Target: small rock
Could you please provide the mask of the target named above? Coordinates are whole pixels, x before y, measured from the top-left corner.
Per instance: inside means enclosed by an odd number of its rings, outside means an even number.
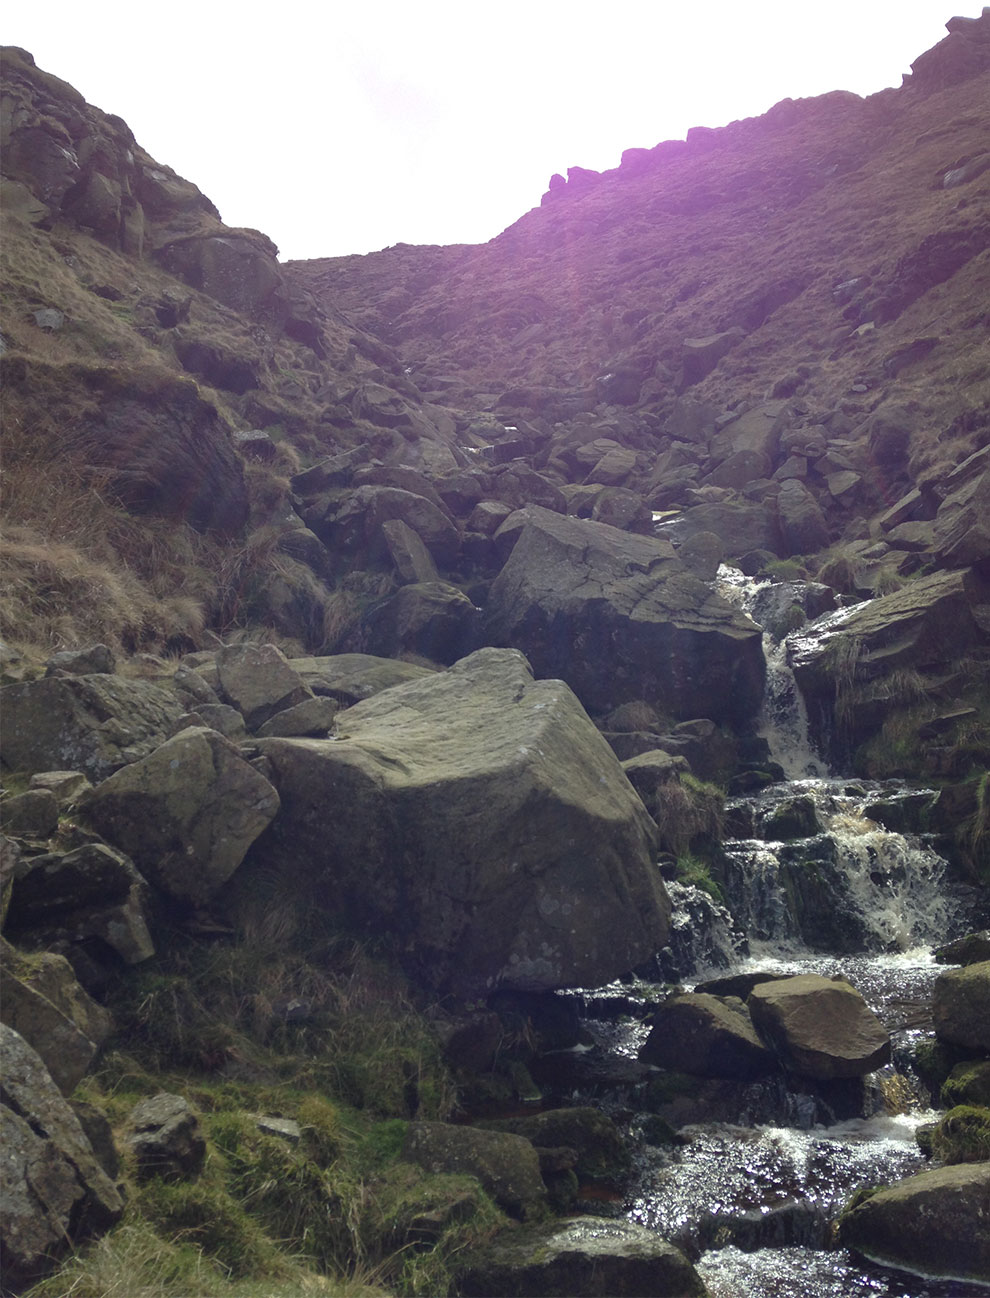
[[[136,1105],[132,1112],[129,1123],[131,1133],[127,1139],[137,1161],[138,1175],[144,1178],[155,1176],[172,1179],[184,1179],[198,1172],[205,1156],[206,1144],[198,1117],[183,1097],[167,1093],[160,1093]]]

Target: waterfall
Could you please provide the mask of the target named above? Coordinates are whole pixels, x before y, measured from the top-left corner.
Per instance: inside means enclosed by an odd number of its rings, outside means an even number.
[[[801,608],[800,595],[805,583],[778,583],[746,577],[739,570],[723,564],[718,570],[717,587],[720,594],[740,607],[763,628],[763,650],[767,668],[764,704],[757,721],[758,733],[767,740],[773,760],[781,766],[788,781],[828,774],[827,766],[810,744],[807,710],[788,659],[787,632],[788,626],[787,613],[793,607]]]

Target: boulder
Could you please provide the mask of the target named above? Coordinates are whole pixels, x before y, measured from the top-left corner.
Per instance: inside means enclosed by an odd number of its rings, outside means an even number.
[[[682,373],[680,386],[682,390],[699,382],[716,368],[719,362],[745,335],[745,330],[737,325],[730,329],[713,335],[684,339],[682,346]]]
[[[66,958],[53,953],[43,953],[27,959],[0,938],[0,949],[3,959],[0,969],[0,1020],[18,1032],[37,1052],[62,1093],[69,1095],[87,1071],[100,1046],[109,1034],[112,1024],[110,1013],[90,998],[77,981]]]
[[[47,660],[45,675],[55,675],[62,673],[72,675],[113,674],[116,667],[115,656],[110,648],[102,644],[97,644],[85,649],[60,651]]]
[[[186,729],[156,750],[152,755],[121,770],[97,786],[85,800],[85,814],[104,836],[129,854],[145,878],[175,898],[200,904],[208,900],[239,866],[250,844],[268,826],[279,808],[279,797],[270,783],[241,756],[235,747],[215,731],[195,727]]]
[[[936,981],[933,993],[933,1015],[936,1033],[939,1038],[951,1044],[990,1053],[990,959],[942,973]]]
[[[754,624],[685,567],[667,542],[536,508],[525,511],[523,529],[504,567],[490,589],[485,618],[485,636],[492,644],[517,646],[526,653],[538,675],[563,677],[590,710],[603,713],[623,702],[641,698],[680,718],[704,716],[741,721],[755,713],[762,698],[764,667],[760,634]]]
[[[811,554],[827,546],[829,538],[828,526],[823,513],[816,499],[804,484],[795,477],[782,481],[777,499],[777,509],[780,531],[786,555]]]
[[[958,1164],[922,1172],[877,1190],[846,1211],[839,1220],[841,1244],[871,1261],[930,1279],[935,1277],[961,1281],[985,1282],[990,1273],[990,1162]]]
[[[17,1289],[51,1268],[60,1255],[82,1239],[109,1229],[123,1214],[122,1199],[98,1162],[75,1114],[61,1095],[36,1051],[13,1029],[0,1022],[0,1116],[3,1156],[0,1160],[0,1244],[5,1288]]]
[[[340,706],[335,699],[314,696],[276,714],[258,728],[258,737],[326,737]]]
[[[60,809],[71,807],[85,790],[91,787],[91,781],[80,771],[50,771],[48,772],[37,772],[31,776],[29,789],[46,789],[53,794]]]
[[[43,789],[29,789],[23,793],[3,798],[3,827],[9,835],[27,838],[46,839],[55,833],[58,826],[59,812],[57,800],[51,791]]]
[[[185,709],[173,689],[159,683],[100,674],[80,677],[53,677],[6,686],[2,691],[4,722],[4,762],[10,769],[32,771],[75,768],[94,780],[101,780],[120,767],[146,756],[165,740],[171,727]]]
[[[220,687],[224,696],[243,716],[248,729],[255,730],[275,714],[312,697],[312,693],[293,668],[282,652],[275,645],[250,643],[224,647],[219,653],[216,660]]]
[[[935,519],[933,545],[934,552],[943,565],[953,567],[987,563],[990,558],[990,467],[963,482],[946,496],[939,508]]]
[[[990,929],[985,929],[980,931],[968,934],[936,949],[934,961],[938,964],[951,964],[968,965],[990,960]]]
[[[383,525],[383,532],[396,570],[401,580],[407,583],[434,582],[440,579],[436,564],[418,533],[400,518],[387,520]]]
[[[409,1125],[401,1156],[405,1161],[414,1163],[435,1174],[466,1174],[476,1177],[488,1194],[511,1215],[525,1220],[540,1215],[545,1206],[546,1194],[537,1154],[531,1143],[521,1136],[435,1122],[413,1122]]]
[[[560,681],[534,681],[525,659],[517,651],[483,649],[445,671],[393,687],[338,715],[335,740],[266,740],[259,743],[287,809],[266,839],[265,862],[280,861],[290,881],[361,929],[393,933],[396,953],[428,984],[472,998],[500,987],[537,990],[569,985],[599,985],[647,958],[663,945],[670,909],[653,861],[655,828],[610,750],[567,687]]]
[[[484,1121],[478,1125],[493,1131],[509,1132],[527,1139],[539,1150],[565,1147],[575,1152],[574,1170],[580,1178],[608,1182],[617,1182],[628,1172],[630,1156],[614,1120],[594,1107],[576,1106],[572,1108],[555,1109],[524,1116]]]
[[[129,1117],[127,1142],[134,1155],[139,1178],[160,1177],[170,1179],[183,1179],[196,1174],[202,1165],[206,1151],[206,1143],[198,1116],[183,1097],[167,1093],[160,1093],[138,1103]]]
[[[676,1072],[741,1080],[747,1080],[776,1071],[776,1059],[757,1035],[746,1006],[736,997],[722,997],[701,993],[692,993],[673,997],[653,1012],[651,1034],[640,1050],[639,1057],[645,1062]]]
[[[686,510],[678,522],[678,537],[685,542],[700,532],[712,532],[720,539],[726,558],[735,558],[756,550],[769,551],[772,558],[780,552],[782,545],[776,513],[764,505],[741,500],[727,500],[697,504]]]
[[[363,617],[359,626],[350,638],[372,653],[386,657],[414,654],[440,664],[449,665],[472,650],[479,640],[481,612],[461,590],[451,584],[438,581],[424,581],[402,586],[395,594],[372,606]]]
[[[473,1249],[457,1260],[457,1289],[464,1298],[654,1298],[703,1298],[708,1289],[682,1251],[662,1239],[656,1231],[626,1220],[584,1216],[503,1232],[487,1245]]]
[[[747,1005],[758,1033],[774,1052],[785,1069],[802,1076],[826,1080],[857,1077],[873,1071],[889,1061],[891,1054],[890,1036],[879,1020],[867,1006],[861,994],[844,980],[831,980],[812,973],[760,984],[750,992]]]
[[[336,700],[344,707],[349,707],[395,685],[425,678],[435,673],[434,668],[364,653],[349,653],[323,657],[311,657],[289,660],[291,664],[314,694]]]

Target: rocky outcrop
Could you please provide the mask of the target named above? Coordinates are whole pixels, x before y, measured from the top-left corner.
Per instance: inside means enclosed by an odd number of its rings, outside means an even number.
[[[51,1268],[56,1260],[76,1242],[109,1229],[123,1213],[122,1199],[98,1162],[78,1120],[52,1080],[38,1055],[14,1029],[0,1022],[0,1116],[4,1155],[0,1163],[0,1213],[3,1227],[0,1237],[5,1287],[20,1287]]]
[[[439,673],[395,686],[338,715],[334,741],[265,740],[260,743],[283,802],[283,812],[263,842],[264,860],[282,862],[289,885],[331,902],[337,916],[361,928],[394,933],[396,953],[428,984],[474,997],[500,987],[539,989],[575,984],[596,985],[650,956],[663,944],[669,908],[653,858],[654,827],[615,758],[568,688],[559,681],[535,681],[519,652],[484,649]]]
[[[121,770],[96,787],[85,801],[85,814],[103,835],[128,853],[144,876],[173,898],[201,904],[211,897],[240,865],[249,846],[274,818],[280,803],[274,787],[240,755],[234,746],[215,731],[193,726],[179,733],[148,757]]]
[[[844,1213],[840,1223],[840,1243],[872,1261],[925,1277],[984,1282],[990,1273],[990,1164],[962,1164],[926,1171],[876,1191]]]
[[[813,973],[760,984],[752,990],[747,1002],[756,1029],[786,1069],[805,1077],[827,1080],[857,1077],[879,1068],[890,1059],[891,1045],[889,1035],[857,990],[843,980],[829,980]]]
[[[990,1053],[990,960],[967,965],[963,968],[943,973],[936,981],[933,993],[933,1014],[936,1032],[940,1039],[955,1045]]]
[[[758,629],[681,564],[668,543],[532,507],[519,517],[523,528],[509,558],[491,589],[485,613],[485,634],[490,643],[520,647],[539,675],[562,677],[590,711],[603,712],[631,699],[644,699],[679,718],[707,716],[715,720],[742,720],[756,711],[762,698],[763,660]]]
[[[653,1231],[625,1220],[609,1220],[598,1217],[578,1217],[543,1225],[536,1225],[500,1235],[490,1244],[458,1259],[458,1291],[467,1298],[541,1298],[546,1295],[566,1295],[570,1298],[705,1298],[705,1285],[683,1253]]]

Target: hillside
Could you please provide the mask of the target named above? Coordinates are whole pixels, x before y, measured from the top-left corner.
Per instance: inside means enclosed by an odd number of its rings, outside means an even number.
[[[16,47],[2,50],[2,453],[0,841],[3,1295],[258,1298],[529,1293],[696,1295],[886,1292],[878,1262],[951,1284],[985,1274],[990,977],[990,850],[990,7],[918,58],[899,90],[781,102],[763,116],[625,152],[616,170],[553,176],[541,203],[484,246],[419,247],[285,264],[264,232],[228,227],[204,191],[147,155],[129,129]],[[897,1113],[909,1135],[853,1144],[820,1128]],[[758,1279],[767,1252],[832,1280]],[[663,1179],[698,1200],[663,1217]],[[809,1134],[808,1174],[778,1161]],[[952,1112],[912,1134],[932,1104]]]

